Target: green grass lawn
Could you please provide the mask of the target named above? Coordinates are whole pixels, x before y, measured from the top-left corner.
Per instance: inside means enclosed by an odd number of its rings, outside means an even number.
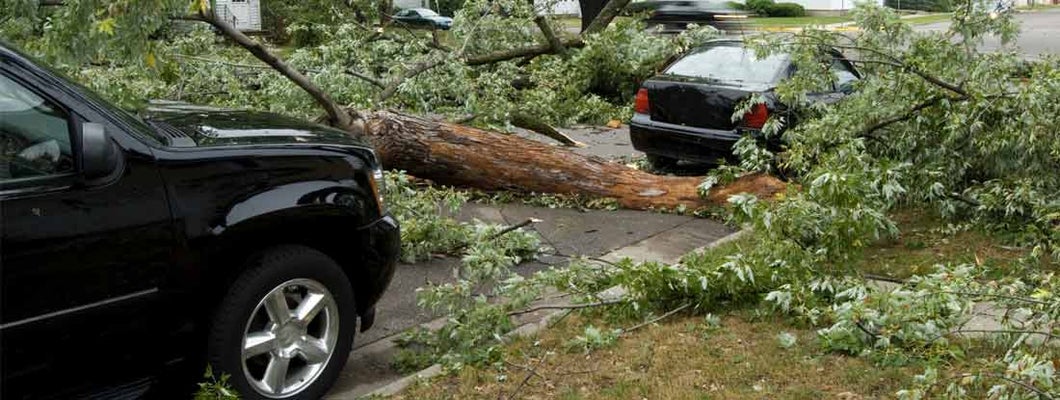
[[[938,14],[934,14],[920,15],[903,19],[908,23],[914,25],[930,24],[933,23],[950,21],[951,17],[951,13],[940,13]]]
[[[501,368],[465,368],[459,374],[441,377],[413,386],[395,399],[562,399],[566,400],[613,399],[845,399],[886,398],[912,381],[920,366],[876,366],[866,359],[823,352],[817,344],[812,329],[793,327],[777,317],[755,318],[747,312],[724,316],[719,327],[710,329],[701,317],[677,316],[623,336],[615,345],[589,353],[567,349],[566,342],[583,332],[584,324],[592,324],[605,330],[616,327],[602,319],[573,316],[533,338],[522,338],[506,348],[508,362]],[[777,336],[784,331],[797,338],[794,345],[786,349],[779,346]]]
[[[882,239],[867,248],[857,266],[861,271],[876,275],[902,279],[932,272],[936,264],[948,264],[973,263],[985,266],[990,270],[989,276],[998,278],[1008,275],[1021,273],[1017,267],[1017,259],[1030,255],[1030,249],[1012,246],[1002,238],[988,232],[972,229],[948,233],[948,223],[926,212],[909,210],[902,210],[891,215],[902,233],[896,238]],[[1038,261],[1037,269],[1054,270],[1058,267],[1045,256]]]

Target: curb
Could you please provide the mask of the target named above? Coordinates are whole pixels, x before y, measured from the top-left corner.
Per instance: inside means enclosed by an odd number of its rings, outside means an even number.
[[[444,370],[440,364],[434,364],[426,368],[403,377],[382,387],[365,394],[361,398],[388,397],[399,393],[419,381],[436,377],[443,374]],[[555,321],[572,310],[556,310],[544,315],[540,320],[521,325],[504,335],[503,342],[507,343],[516,338],[531,336],[547,328]],[[707,250],[738,239],[750,233],[750,228],[745,228],[729,234],[702,246],[693,249],[688,253]],[[626,295],[626,290],[620,286],[614,286],[597,293],[598,297],[605,301],[618,299]],[[608,260],[608,256],[623,249],[616,249],[600,257]]]

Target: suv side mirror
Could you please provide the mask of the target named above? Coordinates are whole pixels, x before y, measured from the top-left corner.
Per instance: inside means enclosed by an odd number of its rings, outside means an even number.
[[[80,133],[81,143],[81,169],[83,178],[90,181],[111,175],[120,164],[120,153],[106,132],[103,124],[86,122],[81,125]]]

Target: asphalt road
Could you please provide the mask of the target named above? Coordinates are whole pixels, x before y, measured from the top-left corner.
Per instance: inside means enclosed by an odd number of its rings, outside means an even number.
[[[1002,45],[997,37],[988,37],[980,47],[981,50],[992,51],[1009,48],[1021,51],[1028,57],[1036,58],[1043,54],[1060,55],[1060,9],[1056,8],[1039,11],[1032,11],[1022,12],[1016,15],[1021,24],[1022,31],[1017,41],[1006,46]],[[943,31],[949,28],[950,22],[943,22],[918,26],[915,30],[926,31]]]

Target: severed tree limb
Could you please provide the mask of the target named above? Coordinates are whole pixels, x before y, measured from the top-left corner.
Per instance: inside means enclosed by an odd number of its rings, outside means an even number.
[[[437,57],[427,59],[412,65],[403,71],[389,83],[386,86],[379,96],[379,101],[385,101],[397,93],[399,86],[407,80],[412,78],[443,63],[448,58],[444,57]]]
[[[568,147],[585,147],[585,145],[576,141],[544,122],[527,114],[519,112],[516,112],[511,115],[511,122],[514,126],[532,131],[555,140]]]
[[[465,63],[471,66],[475,66],[495,63],[519,58],[534,57],[546,54],[553,54],[552,46],[540,44],[521,48],[515,48],[466,58]],[[562,41],[563,48],[579,48],[584,47],[585,43],[579,38]]]
[[[256,65],[236,63],[222,60],[204,57],[181,54],[172,54],[171,57],[190,60],[227,66],[235,68],[256,69],[274,69],[270,66],[266,65]],[[319,72],[314,70],[308,70],[305,72]]]
[[[557,36],[545,17],[543,15],[539,15],[534,18],[534,22],[545,37],[551,49],[557,54],[563,54],[566,50],[561,40]]]
[[[577,48],[584,47],[585,43],[583,39],[587,36],[603,30],[629,4],[630,0],[610,0],[604,8],[582,33],[575,39],[561,41],[562,48]],[[535,45],[526,47],[504,50],[467,58],[465,62],[472,66],[488,64],[519,58],[534,57],[545,54],[555,54],[556,52],[552,45]]]
[[[508,312],[508,316],[515,316],[534,312],[544,310],[568,310],[589,308],[612,305],[626,302],[623,300],[612,300],[610,301],[605,301],[594,303],[571,304],[557,305],[545,305],[533,307],[524,310]]]
[[[937,104],[945,97],[942,96],[931,96],[926,100],[918,104],[902,114],[889,117],[882,120],[865,129],[865,130],[859,137],[874,138],[873,133],[892,124],[908,120],[916,116],[921,111]]]
[[[623,329],[621,333],[626,334],[633,331],[658,322],[675,314],[691,306],[690,302],[678,307],[650,320],[643,322],[626,329]]]
[[[596,17],[580,35],[582,37],[600,32],[610,24],[614,18],[618,16],[621,12],[630,2],[630,0],[609,0],[608,2]]]
[[[200,13],[183,18],[208,23],[217,29],[224,35],[287,78],[310,95],[326,112],[332,125],[348,131],[360,132],[364,130],[353,123],[356,119],[360,119],[360,115],[356,111],[345,109],[332,100],[330,96],[303,74],[267,50],[264,46],[248,37],[230,24],[211,15]]]
[[[351,68],[347,68],[344,72],[349,75],[356,77],[363,80],[368,83],[381,89],[386,89],[387,85],[382,81],[378,79],[357,71]]]
[[[451,52],[452,50],[441,43],[440,36],[440,31],[436,29],[432,29],[431,33],[432,37],[432,42],[428,45],[431,47],[442,51]]]

